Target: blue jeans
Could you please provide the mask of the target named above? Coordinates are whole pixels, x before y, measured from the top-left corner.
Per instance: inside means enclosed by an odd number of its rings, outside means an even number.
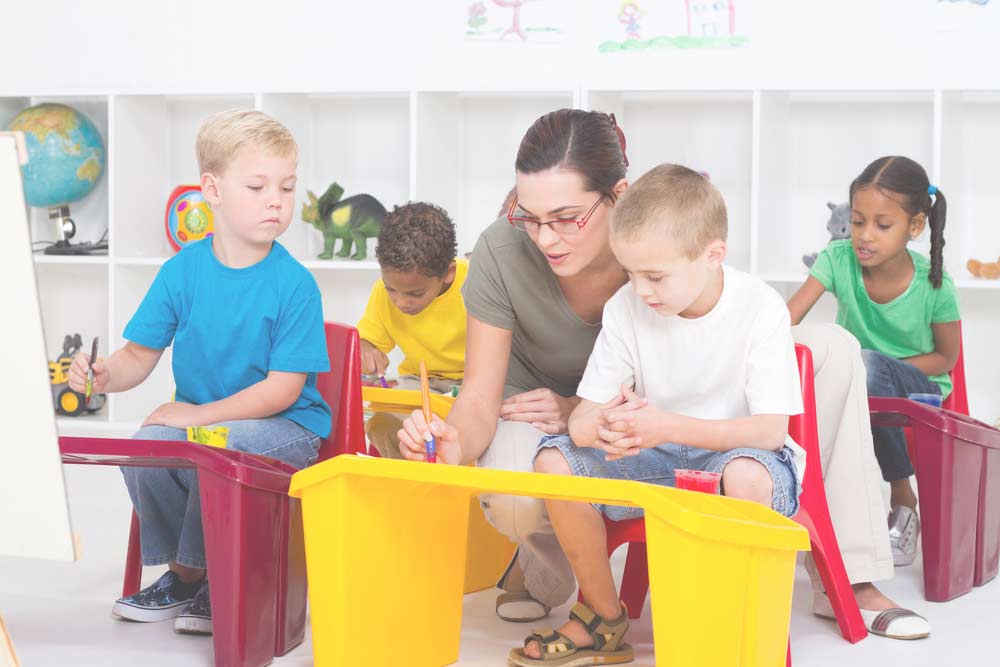
[[[140,523],[142,562],[144,566],[160,565],[173,561],[192,568],[206,568],[206,561],[196,469],[181,469],[122,467],[122,473]],[[316,460],[320,442],[317,435],[292,421],[281,417],[272,417],[264,419],[242,420],[219,423],[229,428],[227,449],[270,456],[298,468],[306,467]],[[157,425],[142,427],[133,435],[134,439],[186,441],[186,430]]]
[[[940,387],[926,376],[922,371],[909,363],[866,348],[861,354],[867,371],[867,387],[869,396],[906,398],[910,393],[926,393],[941,394]],[[914,474],[902,428],[898,427],[872,427],[875,453],[885,481],[890,482],[905,479]]]
[[[689,469],[721,473],[727,464],[737,458],[751,458],[765,466],[773,481],[772,509],[785,516],[793,516],[798,510],[798,482],[793,450],[786,446],[778,451],[749,448],[739,448],[723,452],[673,444],[668,444],[642,449],[638,455],[626,457],[610,462],[605,459],[606,453],[603,449],[577,446],[567,434],[544,437],[539,444],[536,453],[548,448],[556,448],[562,453],[574,475],[598,478],[631,480],[667,486],[674,486],[675,469]],[[642,508],[595,504],[594,508],[613,522],[644,516]]]

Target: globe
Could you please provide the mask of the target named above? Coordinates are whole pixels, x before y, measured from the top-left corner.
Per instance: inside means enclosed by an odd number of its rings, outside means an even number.
[[[44,103],[23,110],[10,122],[9,129],[25,133],[29,160],[22,170],[26,200],[33,207],[45,208],[68,204],[83,198],[93,191],[105,168],[106,154],[104,143],[94,123],[78,110],[62,104]]]

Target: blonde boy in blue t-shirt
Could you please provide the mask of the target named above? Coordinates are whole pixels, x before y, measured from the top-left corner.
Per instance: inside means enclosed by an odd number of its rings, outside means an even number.
[[[316,373],[328,370],[320,292],[311,274],[276,241],[292,221],[298,148],[287,128],[261,112],[236,110],[216,114],[205,121],[197,137],[197,153],[203,194],[214,210],[215,236],[190,245],[164,264],[123,334],[128,343],[106,360],[94,361],[94,392],[118,392],[135,388],[149,376],[166,348],[173,343],[173,372],[177,399],[153,409],[134,438],[160,440],[187,440],[187,427],[219,424],[228,427],[227,448],[275,457],[300,469],[315,460],[320,443],[331,428],[330,411],[316,389]],[[115,602],[112,613],[131,620],[149,622],[175,618],[176,631],[207,634],[213,631],[196,471],[153,468],[124,468],[123,475],[140,522],[143,566],[168,564],[169,570],[149,587]],[[70,385],[83,392],[90,355],[80,354],[73,360]]]

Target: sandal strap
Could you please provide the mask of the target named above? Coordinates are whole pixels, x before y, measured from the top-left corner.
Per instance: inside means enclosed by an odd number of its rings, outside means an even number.
[[[524,640],[524,645],[525,649],[532,641],[537,643],[543,660],[548,659],[544,656],[555,654],[564,653],[568,654],[576,651],[577,647],[571,639],[560,633],[550,628],[540,630],[536,630]]]
[[[620,602],[622,613],[610,623],[600,616],[584,603],[578,601],[570,611],[570,619],[575,620],[583,625],[594,641],[593,649],[600,651],[617,651],[622,644],[624,636],[629,627],[627,612],[624,603]]]

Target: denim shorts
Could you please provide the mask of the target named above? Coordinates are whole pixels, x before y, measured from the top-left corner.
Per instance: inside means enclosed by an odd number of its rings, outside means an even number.
[[[543,437],[535,453],[547,448],[557,448],[566,459],[575,476],[637,481],[674,487],[674,471],[679,468],[721,473],[726,464],[737,458],[750,458],[763,464],[770,474],[773,484],[772,509],[785,516],[792,516],[799,510],[798,493],[799,485],[793,450],[787,446],[777,451],[749,448],[739,448],[723,452],[672,444],[666,444],[641,450],[639,454],[612,461],[605,460],[606,453],[603,449],[576,446],[567,434]],[[595,508],[610,520],[619,521],[643,516],[643,508],[595,504]]]

